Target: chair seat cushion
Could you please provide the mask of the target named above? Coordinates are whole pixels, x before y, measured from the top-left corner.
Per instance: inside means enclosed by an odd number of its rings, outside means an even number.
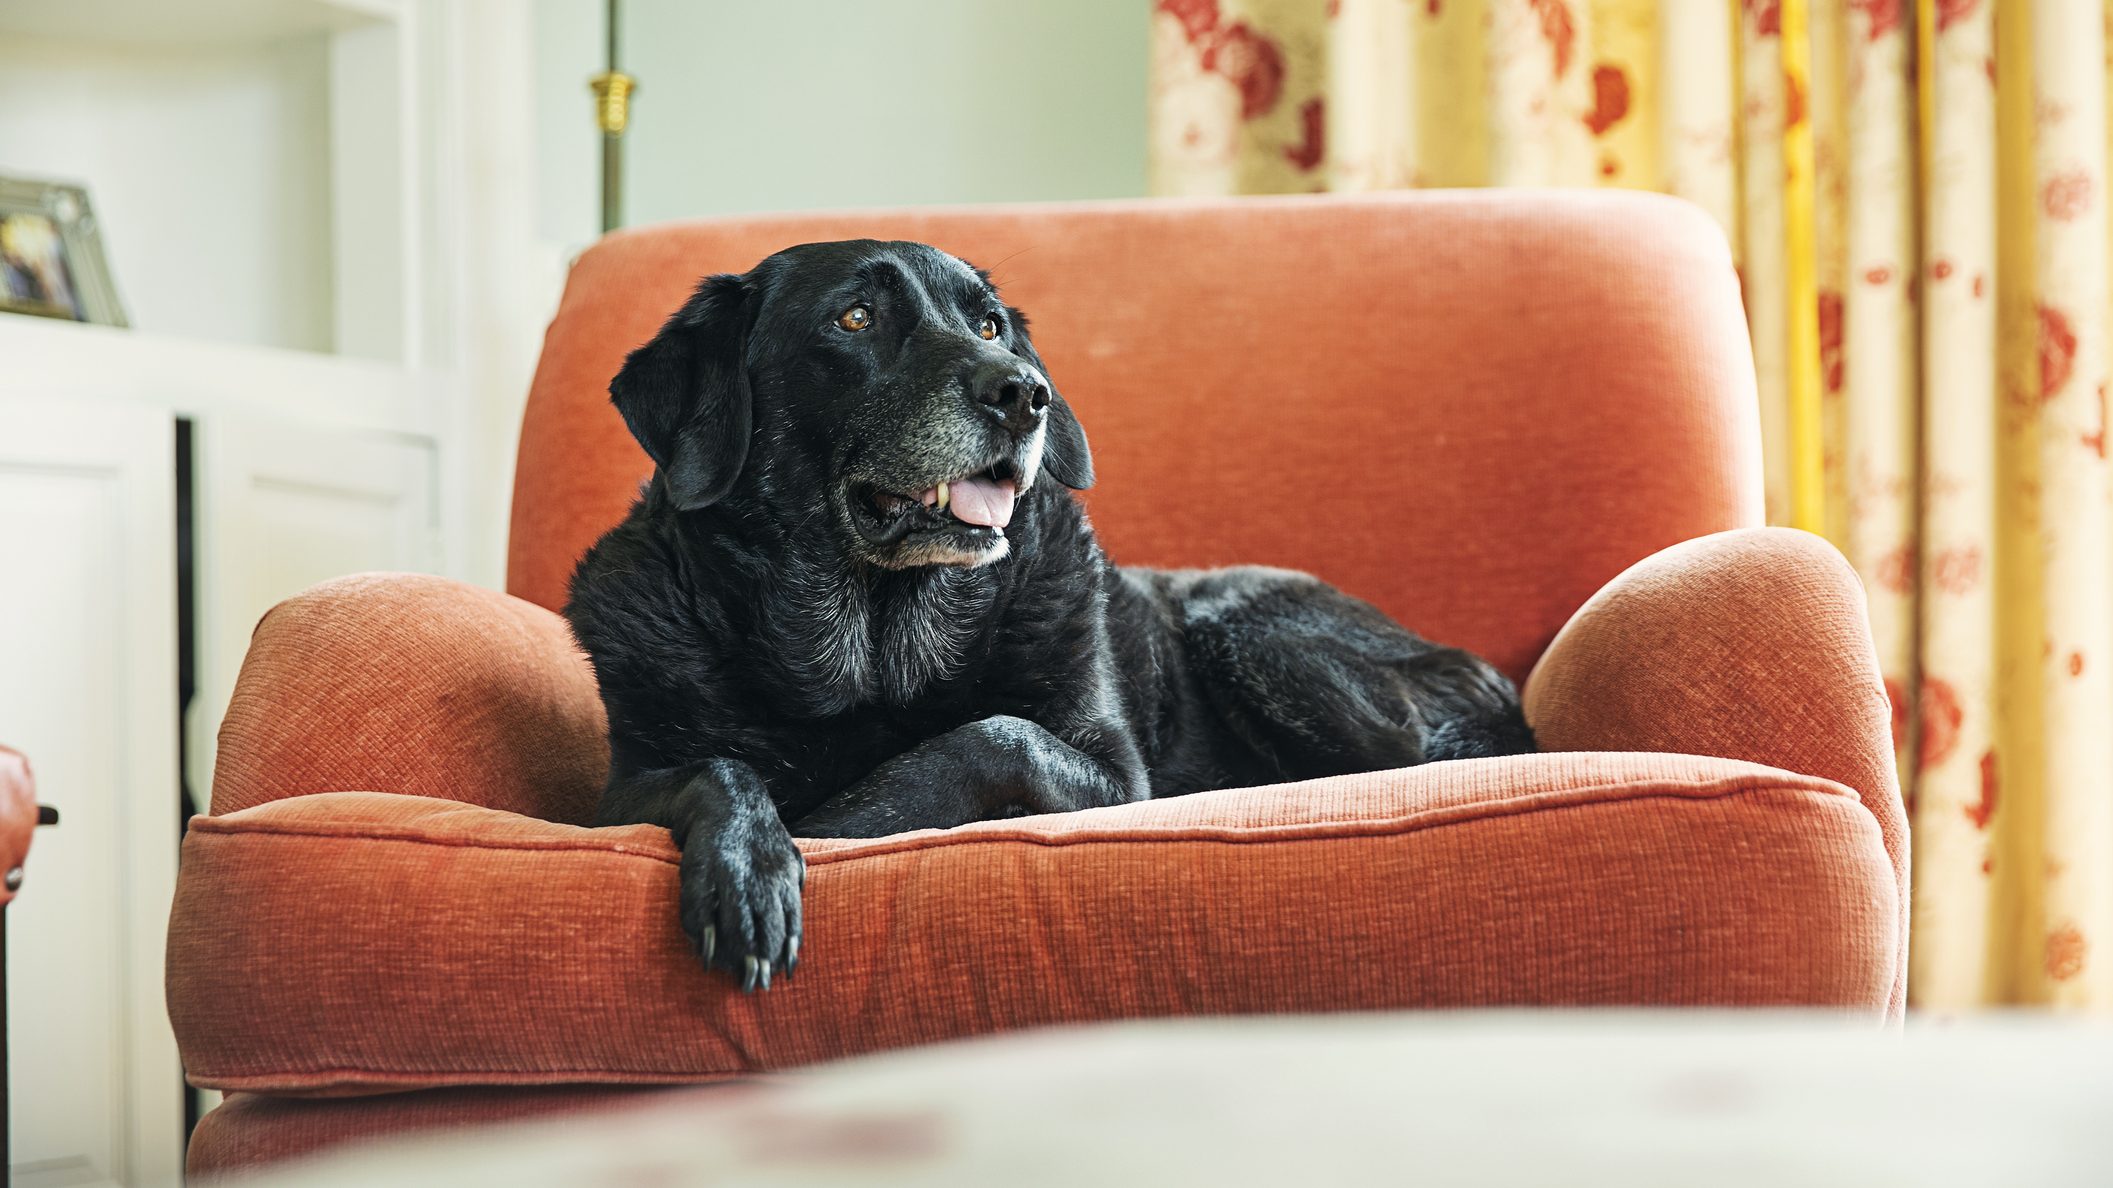
[[[1473,760],[857,841],[807,841],[806,936],[798,974],[752,996],[700,967],[676,920],[677,856],[664,829],[642,826],[590,830],[432,798],[351,791],[300,796],[190,823],[169,939],[169,1006],[189,1076],[199,1086],[284,1094],[353,1094],[445,1086],[707,1081],[890,1048],[1035,1025],[1125,1017],[1497,1005],[1833,1005],[1883,1017],[1898,943],[1895,879],[1873,817],[1844,785],[1753,764],[1681,755],[1578,753]]]

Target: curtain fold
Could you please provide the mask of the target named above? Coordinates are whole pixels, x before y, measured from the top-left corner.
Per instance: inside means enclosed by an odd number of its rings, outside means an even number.
[[[1158,0],[1152,13],[1151,176],[1156,193],[1217,194],[1482,185],[1619,185],[1661,190],[1695,201],[1723,226],[1740,271],[1756,353],[1771,519],[1826,532],[1865,578],[1916,837],[1910,1001],[1928,1010],[2014,1002],[2113,1011],[2113,542],[2106,447],[2109,312],[2107,0]]]
[[[1924,384],[1920,589],[1924,590],[1918,670],[1934,677],[1929,689],[1938,715],[1958,706],[1958,730],[1929,736],[1941,749],[1930,762],[1908,752],[1919,773],[1916,790],[1916,856],[1927,872],[1915,886],[1913,915],[1922,946],[1911,946],[1910,979],[1925,1001],[1957,1006],[2007,994],[1990,976],[1997,956],[1990,952],[1992,854],[1987,833],[2000,776],[1996,737],[1996,504],[1996,431],[2000,416],[1996,346],[1996,136],[1992,5],[1982,4],[1929,32],[1923,185],[1928,287],[1922,344]]]
[[[2027,565],[2038,570],[2043,649],[2038,659],[2038,728],[2018,741],[2041,752],[2047,782],[2094,773],[2098,792],[2113,775],[2113,621],[2109,621],[2105,443],[2107,293],[2105,17],[2096,5],[2042,3],[2030,6],[2033,166],[2040,207],[2035,221],[2031,285],[2040,325],[2038,405],[2025,430],[2036,446],[2038,474],[2026,487],[2022,510],[2039,531],[2028,535]],[[2113,986],[2113,967],[2089,951],[2093,936],[2104,942],[2108,895],[2113,885],[2113,798],[2102,795],[2037,797],[2038,833],[2037,895],[2030,903],[2026,924],[2044,938],[2040,969],[2047,982],[2029,991],[2064,1005],[2103,1002]]]

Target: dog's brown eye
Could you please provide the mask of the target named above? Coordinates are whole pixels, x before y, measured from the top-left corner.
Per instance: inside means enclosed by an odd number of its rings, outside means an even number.
[[[870,308],[862,304],[853,306],[843,312],[837,320],[837,324],[843,329],[849,331],[861,331],[870,327],[872,323],[872,314]]]
[[[979,330],[980,337],[986,340],[992,340],[998,336],[999,328],[996,318],[992,316],[986,316],[981,323]]]

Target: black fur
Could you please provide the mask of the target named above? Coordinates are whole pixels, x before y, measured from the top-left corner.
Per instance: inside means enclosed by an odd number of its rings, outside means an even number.
[[[612,383],[614,402],[658,468],[629,515],[581,560],[566,613],[595,666],[608,711],[613,765],[599,820],[666,825],[682,850],[681,919],[707,962],[756,987],[797,964],[803,865],[790,836],[862,836],[1532,748],[1512,684],[1479,658],[1418,639],[1372,607],[1301,573],[1254,568],[1189,573],[1117,568],[1106,559],[1070,492],[1094,479],[1084,430],[1049,384],[1020,314],[1002,305],[985,274],[923,244],[856,241],[790,248],[743,276],[712,276]],[[916,500],[943,481],[981,474],[1020,489],[1009,524],[974,526]]]

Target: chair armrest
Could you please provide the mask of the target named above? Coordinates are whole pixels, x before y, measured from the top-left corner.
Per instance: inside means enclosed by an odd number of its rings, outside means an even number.
[[[273,608],[257,627],[220,730],[211,809],[218,816],[289,796],[336,791],[381,791],[454,800],[561,822],[583,823],[591,818],[607,774],[606,725],[594,675],[561,617],[534,604],[465,583],[422,575],[366,573],[321,584]]]
[[[1573,615],[1534,667],[1524,691],[1525,710],[1543,750],[1680,752],[1750,761],[1835,781],[1856,790],[1880,828],[1897,880],[1901,959],[1892,1010],[1902,1009],[1906,963],[1909,845],[1891,735],[1891,713],[1869,626],[1864,588],[1844,558],[1820,537],[1781,527],[1720,532],[1664,549],[1620,573]]]
[[[0,907],[4,907],[14,896],[21,875],[13,873],[23,869],[34,828],[40,823],[40,810],[35,801],[34,780],[27,760],[21,753],[0,745]]]

